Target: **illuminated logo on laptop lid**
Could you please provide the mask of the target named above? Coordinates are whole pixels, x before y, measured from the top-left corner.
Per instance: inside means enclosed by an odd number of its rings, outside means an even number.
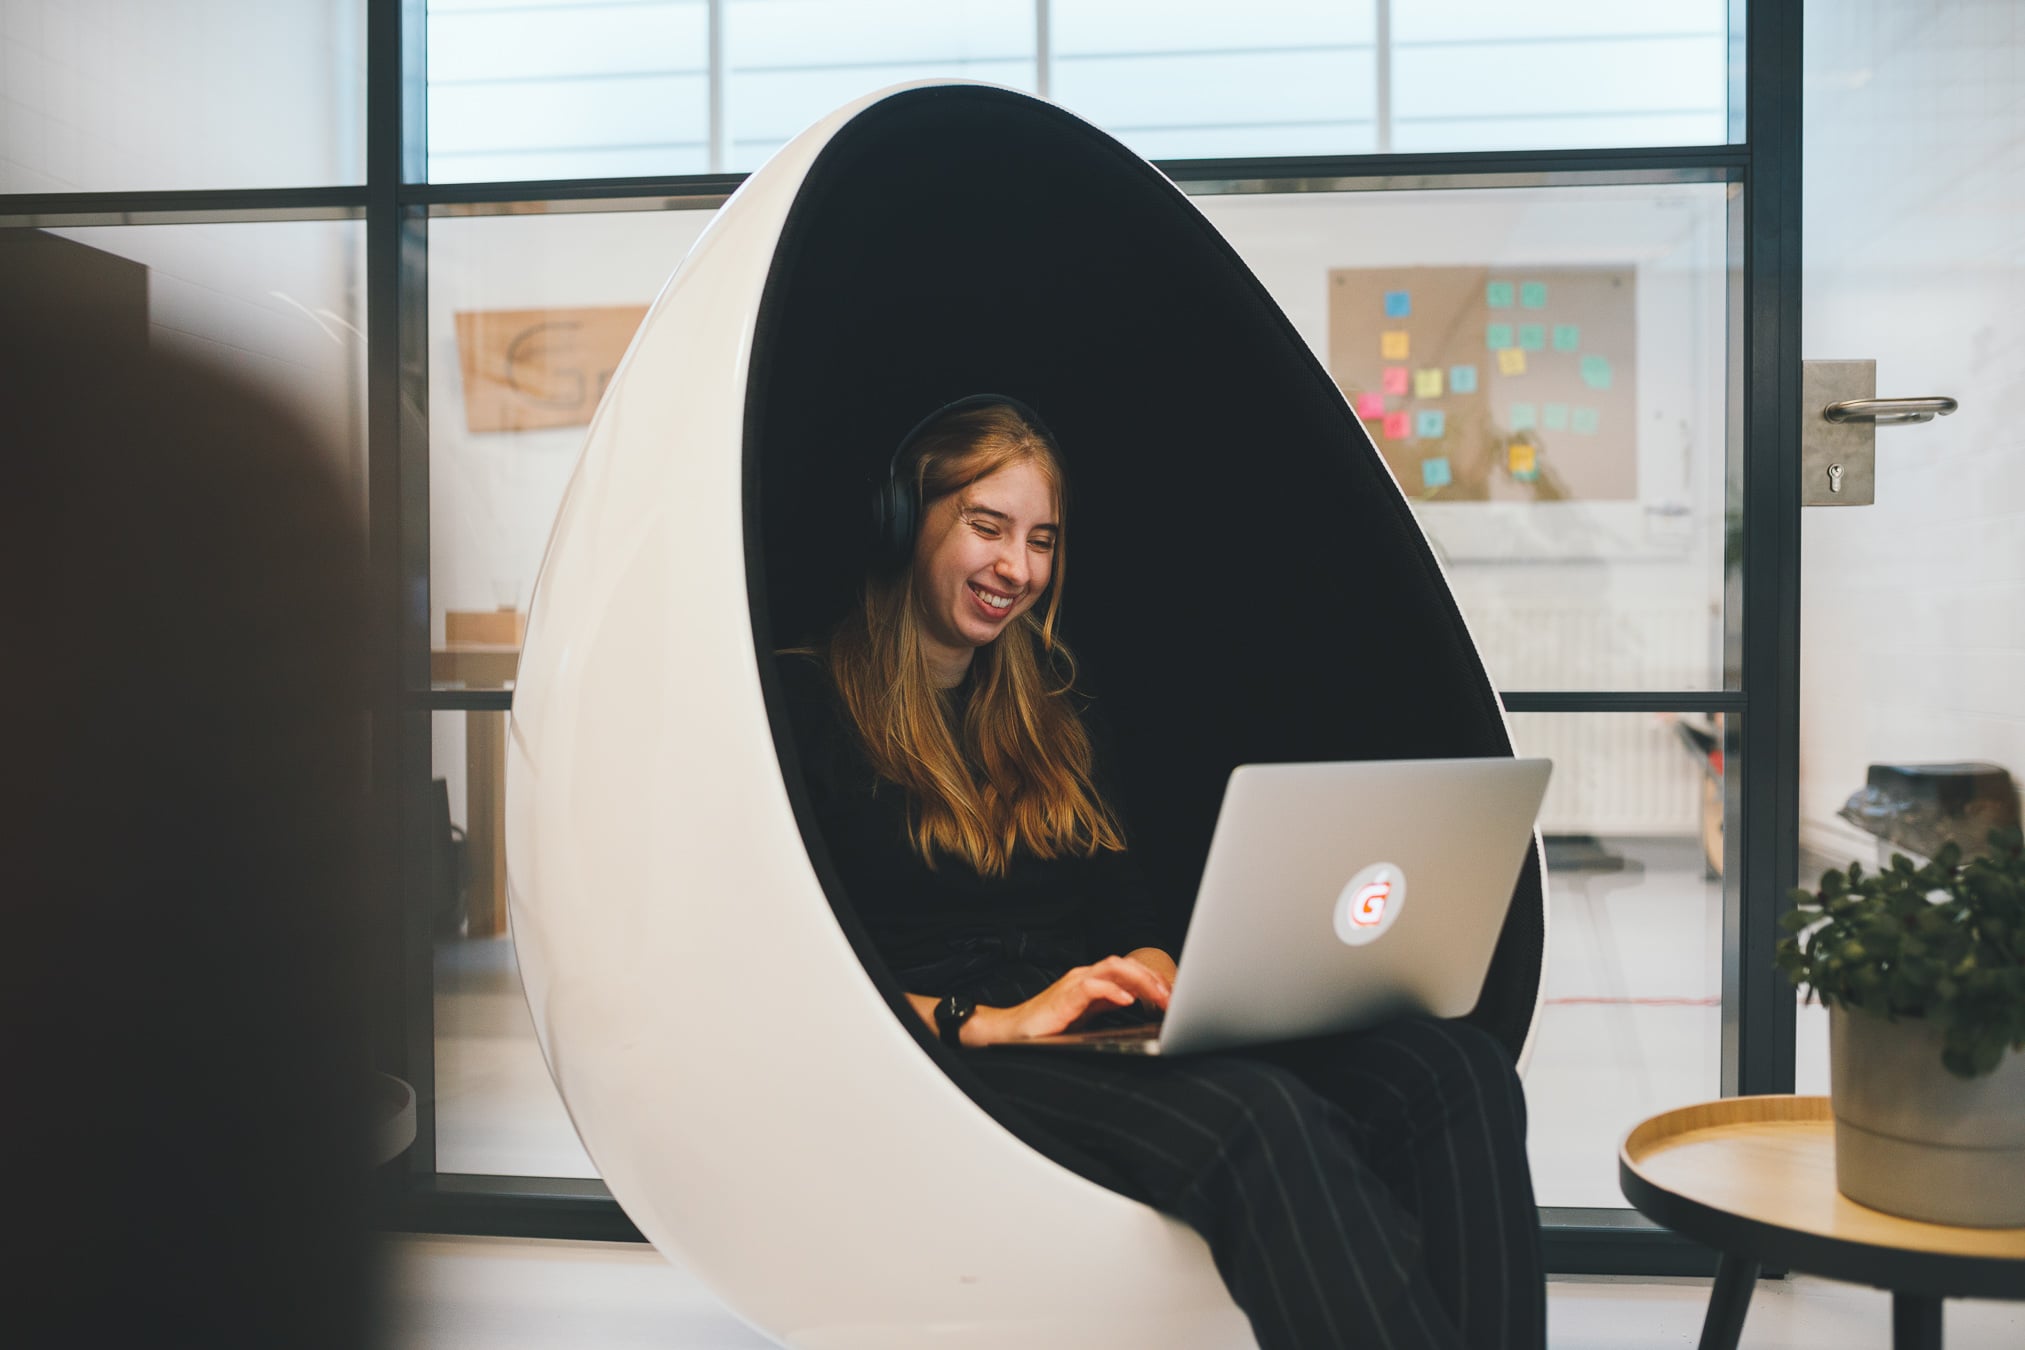
[[[1341,891],[1334,908],[1334,930],[1339,939],[1348,945],[1363,945],[1375,940],[1385,932],[1396,919],[1406,897],[1406,882],[1401,868],[1391,863],[1376,863],[1359,871]]]

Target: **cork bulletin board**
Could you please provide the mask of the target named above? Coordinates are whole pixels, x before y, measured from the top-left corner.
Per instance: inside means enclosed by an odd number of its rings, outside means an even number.
[[[1516,268],[1412,267],[1329,271],[1329,368],[1408,497],[1428,501],[1628,501],[1636,498],[1636,275],[1631,267]]]

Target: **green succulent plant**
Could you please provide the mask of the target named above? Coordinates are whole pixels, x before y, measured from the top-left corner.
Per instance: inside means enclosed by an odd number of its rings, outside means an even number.
[[[1825,1004],[1859,1009],[1889,1018],[1922,1017],[1944,1030],[1943,1065],[1958,1077],[1971,1078],[1994,1071],[2007,1049],[2025,1050],[2025,846],[2018,830],[1995,830],[1989,836],[1992,854],[1963,863],[1961,849],[1951,841],[1924,867],[1897,853],[1888,868],[1867,874],[1858,862],[1823,875],[1819,892],[1792,890],[1793,907],[1780,921],[1789,935],[1777,943],[1776,963],[1787,976]]]

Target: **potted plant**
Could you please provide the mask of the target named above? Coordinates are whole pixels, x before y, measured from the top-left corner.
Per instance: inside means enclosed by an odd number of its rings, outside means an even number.
[[[2025,853],[2018,830],[1991,831],[1991,853],[1966,862],[1952,841],[1924,866],[1896,853],[1889,868],[1867,874],[1859,863],[1823,875],[1819,892],[1796,889],[1775,960],[1791,979],[1830,1009],[1831,1087],[1839,1190],[1861,1204],[1914,1219],[1980,1226],[2025,1226],[2025,1041]]]

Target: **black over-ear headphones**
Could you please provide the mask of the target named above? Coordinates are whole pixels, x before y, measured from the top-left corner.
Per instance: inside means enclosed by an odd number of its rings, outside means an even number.
[[[872,505],[874,565],[884,571],[899,571],[911,560],[921,512],[916,475],[906,471],[905,462],[918,437],[947,415],[1000,404],[1016,411],[1059,454],[1059,446],[1038,414],[1023,401],[1007,395],[987,392],[965,396],[935,409],[911,428],[893,452],[885,480],[874,490]]]

